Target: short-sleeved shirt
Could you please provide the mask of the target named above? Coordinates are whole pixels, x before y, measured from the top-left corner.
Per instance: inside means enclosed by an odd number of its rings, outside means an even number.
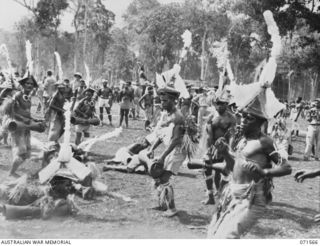
[[[43,96],[48,98],[52,97],[55,91],[56,91],[55,87],[56,79],[52,76],[50,76],[46,78],[44,82],[44,92]]]
[[[103,88],[98,91],[98,96],[99,96],[104,99],[110,99],[108,98],[112,97],[113,93],[112,89],[108,87],[104,88]]]

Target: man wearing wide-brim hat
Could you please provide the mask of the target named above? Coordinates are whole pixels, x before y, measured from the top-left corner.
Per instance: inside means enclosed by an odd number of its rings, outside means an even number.
[[[162,153],[159,158],[155,158],[158,165],[163,166],[163,170],[160,176],[155,178],[155,187],[157,187],[157,194],[159,198],[159,206],[156,208],[162,211],[165,210],[164,216],[169,217],[175,216],[178,212],[175,206],[174,198],[174,194],[172,182],[172,176],[177,175],[180,167],[185,159],[186,157],[186,153],[182,147],[184,133],[184,129],[185,119],[181,113],[179,109],[177,109],[176,104],[180,94],[181,93],[173,88],[167,87],[158,89],[157,93],[160,97],[161,103],[163,110],[167,111],[168,115],[167,121],[162,124],[162,126],[172,126],[172,132],[171,139],[169,144]],[[159,140],[151,147],[150,151],[151,157],[153,154],[153,150],[162,142]]]
[[[76,72],[74,75],[74,79],[71,84],[72,89],[75,93],[75,90],[79,88],[81,84],[82,74],[80,72]]]
[[[11,170],[10,171],[10,175],[14,177],[18,177],[19,176],[16,172],[18,168],[26,159],[30,157],[31,150],[30,135],[30,131],[31,129],[36,131],[43,132],[45,128],[44,124],[31,118],[31,93],[33,89],[38,87],[37,83],[33,76],[29,76],[18,81],[22,87],[22,90],[14,94],[12,100],[8,100],[6,105],[4,105],[3,112],[5,115],[3,120],[9,131],[9,136],[11,140],[12,154],[13,157]],[[14,121],[18,125],[16,129],[9,129],[9,123]]]
[[[243,136],[238,143],[235,149],[236,153],[232,153],[225,138],[218,139],[215,144],[219,155],[223,156],[226,164],[223,170],[231,172],[231,179],[229,182],[229,186],[220,199],[221,210],[214,215],[211,223],[208,229],[208,238],[226,239],[239,238],[246,234],[266,212],[266,204],[271,201],[272,178],[279,177],[291,174],[292,169],[285,158],[275,149],[273,140],[269,136],[265,135],[261,132],[261,125],[268,119],[274,115],[267,115],[264,93],[263,92],[247,105],[241,108],[242,116],[240,125]],[[225,203],[227,196],[232,199],[229,203]],[[277,163],[274,167],[272,163]]]

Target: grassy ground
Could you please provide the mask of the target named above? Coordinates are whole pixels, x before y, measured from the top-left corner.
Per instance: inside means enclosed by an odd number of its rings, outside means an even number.
[[[209,223],[216,206],[203,206],[201,202],[205,197],[205,185],[201,174],[196,171],[190,171],[186,167],[182,167],[180,175],[175,178],[175,192],[177,207],[180,211],[179,215],[171,219],[163,218],[160,212],[148,209],[156,203],[152,192],[152,180],[148,176],[136,174],[128,174],[111,171],[103,173],[102,181],[108,185],[110,190],[130,197],[137,202],[128,202],[108,197],[100,197],[92,201],[85,201],[79,198],[76,201],[81,210],[79,214],[73,217],[63,218],[54,218],[46,221],[38,219],[14,221],[7,221],[0,217],[0,238],[147,238],[206,238],[206,227]],[[320,232],[320,225],[314,224],[313,219],[314,215],[320,212],[320,178],[308,180],[301,184],[296,183],[292,175],[274,180],[275,186],[273,202],[268,207],[267,211],[254,228],[245,238],[319,238]],[[92,150],[98,167],[102,168],[105,159],[112,157],[118,148],[132,143],[147,134],[143,129],[143,121],[130,121],[130,128],[124,130],[120,137],[103,143],[96,144]],[[320,168],[319,163],[314,161],[305,162],[301,161],[304,148],[304,137],[298,137],[294,142],[294,153],[290,161],[294,169],[306,168],[311,169]],[[4,180],[10,167],[11,156],[10,149],[0,145],[0,179]],[[20,173],[29,172],[39,167],[40,163],[28,161],[19,169]],[[92,128],[92,134],[96,136],[115,129],[108,126]],[[45,135],[36,133],[33,135],[45,142]],[[118,108],[116,104],[112,113],[118,115]],[[114,115],[114,124],[120,119]]]

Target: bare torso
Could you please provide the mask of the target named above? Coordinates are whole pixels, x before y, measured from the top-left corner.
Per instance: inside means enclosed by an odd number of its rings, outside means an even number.
[[[211,145],[215,143],[215,141],[221,137],[225,137],[229,142],[229,130],[235,129],[234,128],[236,124],[236,120],[235,118],[230,112],[226,111],[225,113],[221,115],[217,113],[211,120],[209,120],[208,130],[208,134],[210,139],[210,143],[207,145]]]
[[[169,114],[168,115],[167,121],[164,125],[168,126],[171,123],[175,124],[174,125],[172,137],[172,139],[181,138],[182,141],[183,132],[182,127],[184,123],[184,118],[182,114],[179,110],[175,110],[173,113]]]
[[[257,173],[252,172],[246,167],[246,163],[250,162],[258,166],[263,169],[267,168],[271,168],[271,163],[270,154],[273,147],[272,142],[267,136],[263,136],[259,138],[252,140],[248,140],[244,138],[239,142],[238,147],[235,158],[235,163],[233,169],[233,179],[235,183],[243,184],[250,183],[253,179],[255,182],[259,181],[260,177]]]

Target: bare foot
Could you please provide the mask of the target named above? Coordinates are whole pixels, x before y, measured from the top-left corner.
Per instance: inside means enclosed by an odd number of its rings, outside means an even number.
[[[169,218],[177,215],[178,214],[178,210],[175,208],[173,209],[168,209],[165,213],[164,211],[163,216]]]
[[[160,206],[156,206],[148,208],[150,210],[163,211],[165,211],[165,209]]]
[[[215,203],[214,195],[212,194],[210,194],[206,200],[202,201],[202,204],[207,205],[214,205]]]

